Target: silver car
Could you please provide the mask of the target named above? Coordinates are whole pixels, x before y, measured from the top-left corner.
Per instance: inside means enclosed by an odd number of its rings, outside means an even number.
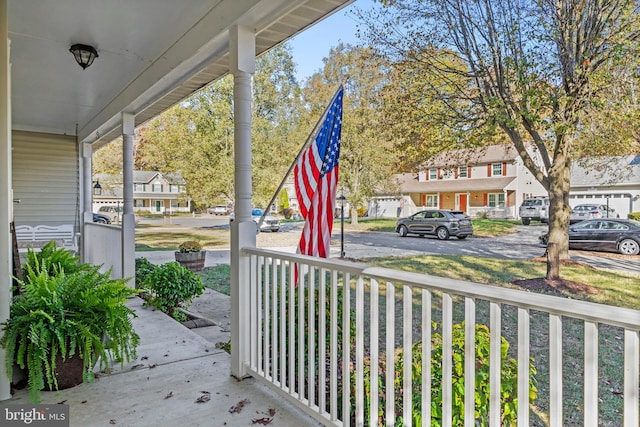
[[[587,219],[610,218],[619,218],[619,214],[616,213],[614,209],[610,208],[605,205],[591,204],[582,204],[576,206],[572,209],[572,213],[570,219],[570,223],[575,223]]]
[[[420,236],[433,235],[442,240],[447,240],[451,235],[461,240],[473,234],[473,228],[471,220],[463,211],[451,210],[434,209],[421,211],[406,218],[402,218],[397,221],[396,227],[396,231],[402,238],[410,234],[416,234]]]

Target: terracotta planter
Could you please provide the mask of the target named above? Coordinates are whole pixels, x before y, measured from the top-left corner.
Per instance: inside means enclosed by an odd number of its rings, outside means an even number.
[[[204,267],[206,251],[184,253],[176,251],[175,256],[176,261],[186,268],[194,272],[201,271]]]

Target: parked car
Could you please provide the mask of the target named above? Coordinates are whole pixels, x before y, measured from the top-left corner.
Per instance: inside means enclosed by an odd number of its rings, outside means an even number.
[[[570,219],[570,223],[578,222],[586,219],[609,218],[620,218],[619,214],[615,212],[614,208],[610,208],[605,205],[591,204],[582,204],[576,206],[572,209],[572,213]]]
[[[421,211],[408,217],[399,219],[396,224],[396,231],[402,238],[410,234],[416,234],[420,236],[429,235],[433,235],[442,240],[447,240],[451,235],[461,240],[473,234],[473,228],[471,220],[463,211],[451,210],[434,209]]]
[[[230,213],[230,208],[226,205],[217,205],[214,207],[206,209],[209,214],[218,215],[229,215]]]
[[[279,219],[267,213],[260,227],[260,231],[265,231],[278,232],[280,228],[281,224]],[[253,208],[251,213],[252,219],[257,225],[264,212],[264,210],[260,208]],[[233,221],[235,218],[235,212],[230,213],[230,221]]]
[[[618,252],[625,255],[638,255],[640,252],[640,221],[621,219],[605,219],[589,219],[578,222],[570,226],[568,232],[569,244],[569,248],[598,251]],[[546,246],[548,242],[548,232],[540,236],[541,243]]]
[[[95,223],[110,224],[111,222],[110,217],[106,215],[97,213],[93,213],[93,222]]]
[[[539,221],[543,223],[548,222],[549,214],[549,198],[545,196],[537,196],[525,199],[519,208],[519,215],[522,221],[523,225],[529,225],[532,220]]]
[[[105,205],[98,208],[98,213],[104,215],[108,216],[110,218],[110,222],[119,222],[122,216],[122,206],[109,205]]]

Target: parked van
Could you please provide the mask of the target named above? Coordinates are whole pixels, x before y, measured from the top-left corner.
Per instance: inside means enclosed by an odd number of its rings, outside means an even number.
[[[99,207],[98,213],[105,215],[109,217],[112,223],[120,222],[122,215],[122,206],[107,205]]]
[[[545,196],[537,196],[525,199],[519,209],[519,215],[524,225],[529,225],[532,220],[539,221],[543,223],[547,223],[549,218],[549,198]]]

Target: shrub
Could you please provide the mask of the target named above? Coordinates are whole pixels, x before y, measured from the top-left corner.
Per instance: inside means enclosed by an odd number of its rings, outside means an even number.
[[[628,215],[628,219],[630,219],[640,221],[640,212],[630,212]]]
[[[202,250],[202,246],[199,242],[194,240],[189,240],[191,241],[186,241],[179,245],[179,252],[184,253],[200,252]]]
[[[202,294],[203,288],[200,277],[176,262],[169,262],[156,267],[146,276],[144,284],[149,293],[146,304],[153,306],[179,321],[187,320],[185,314],[178,310],[183,304],[191,302],[194,297]]]
[[[475,426],[487,426],[489,422],[489,376],[490,332],[486,325],[476,325],[475,342],[476,346],[475,395]],[[501,371],[501,426],[515,426],[517,419],[517,360],[508,356],[509,343],[502,336],[501,355],[502,364]],[[452,389],[453,413],[452,426],[464,426],[464,351],[465,345],[464,322],[453,326],[453,374]],[[441,387],[442,377],[442,336],[436,333],[432,337],[431,368],[431,419],[429,426],[442,426],[442,391]],[[418,342],[412,348],[412,373],[413,398],[412,421],[413,425],[422,425],[422,416],[429,413],[421,409],[422,343]],[[395,400],[396,414],[402,414],[403,358],[403,353],[399,352],[395,361]],[[536,370],[532,363],[530,369],[530,401],[537,399],[537,390],[534,376]],[[381,369],[378,379],[382,397],[385,393],[384,374],[385,369]],[[370,384],[371,378],[368,365],[365,374],[365,384]],[[384,418],[384,402],[379,403],[379,416]],[[403,426],[403,420],[401,416],[395,420],[395,426]],[[365,406],[370,409],[370,398],[365,395]]]
[[[141,257],[142,258],[136,258],[135,263],[135,289],[141,289],[147,287],[148,280],[157,267],[145,258]]]

